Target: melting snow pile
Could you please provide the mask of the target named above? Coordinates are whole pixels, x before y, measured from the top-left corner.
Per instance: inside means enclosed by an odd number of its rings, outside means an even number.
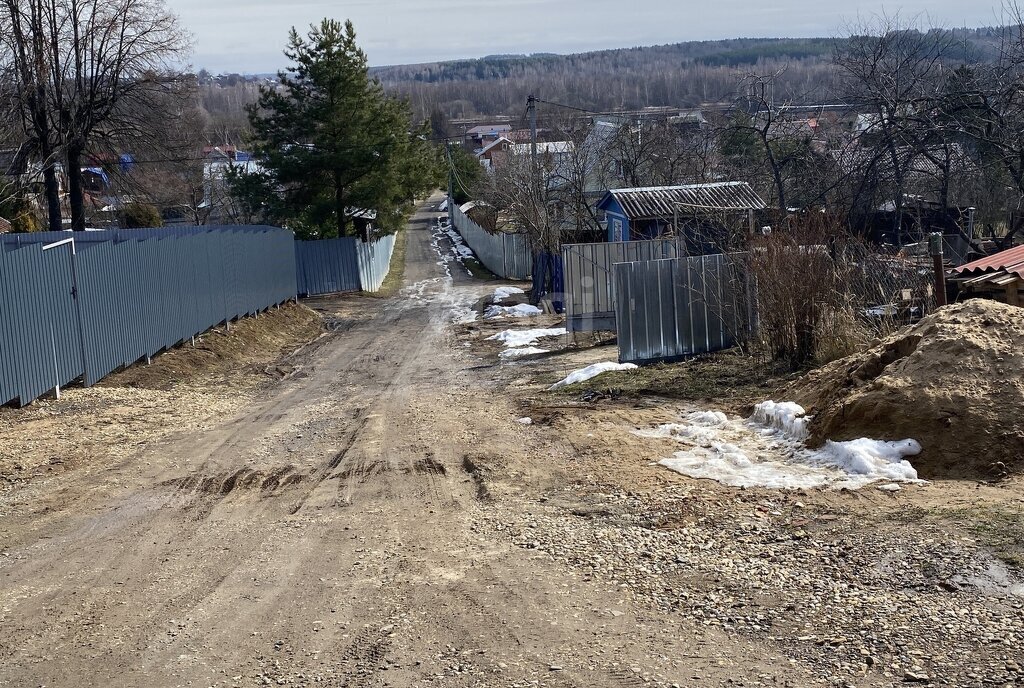
[[[579,383],[593,378],[603,373],[615,371],[620,371],[636,369],[639,366],[629,363],[623,364],[612,362],[603,362],[588,366],[582,369],[573,372],[565,378],[549,387],[548,391],[556,390],[566,386]]]
[[[514,295],[522,295],[526,293],[522,288],[502,286],[496,289],[493,296],[493,301],[498,302],[502,301]]]
[[[487,307],[484,314],[485,319],[491,319],[507,317],[529,317],[541,315],[543,311],[539,308],[528,304],[518,304],[513,306],[506,306],[492,305]]]
[[[561,336],[567,334],[566,328],[552,328],[548,329],[514,330],[505,330],[486,339],[501,342],[507,347],[522,347],[535,345],[540,338]]]
[[[533,355],[548,353],[548,350],[535,347],[519,347],[507,349],[499,353],[499,358],[503,360],[513,360]]]
[[[455,251],[458,256],[460,261],[466,258],[475,258],[474,252],[465,243],[461,235],[449,225],[441,225],[441,229],[451,242]]]
[[[804,440],[809,436],[807,427],[809,420],[803,407],[793,402],[775,402],[769,400],[756,405],[752,418],[754,422],[773,428],[795,439]]]
[[[703,411],[689,414],[682,423],[664,425],[652,430],[636,431],[640,436],[672,439],[687,446],[671,458],[662,460],[660,464],[690,477],[712,479],[730,486],[793,489],[825,487],[856,489],[882,480],[890,485],[900,482],[919,482],[917,472],[905,457],[920,454],[921,446],[914,440],[882,441],[863,438],[842,442],[828,442],[820,449],[808,449],[805,444],[809,419],[799,405],[789,402],[777,403],[769,401],[758,405],[749,420],[730,419],[722,413]]]

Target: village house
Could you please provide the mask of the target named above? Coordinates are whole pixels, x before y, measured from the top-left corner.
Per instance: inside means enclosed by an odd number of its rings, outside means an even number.
[[[674,186],[609,189],[597,204],[597,209],[605,215],[607,229],[607,240],[611,242],[655,239],[665,237],[683,237],[687,239],[689,252],[696,254],[714,252],[722,230],[729,226],[742,228],[745,232],[753,232],[755,225],[755,213],[767,208],[765,201],[745,182],[732,181]]]
[[[465,136],[466,147],[475,152],[489,144],[503,137],[508,138],[512,131],[512,126],[508,124],[486,124],[476,126],[467,130]]]

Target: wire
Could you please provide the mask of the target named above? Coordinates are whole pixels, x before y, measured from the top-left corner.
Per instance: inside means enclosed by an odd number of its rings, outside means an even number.
[[[465,193],[469,193],[469,188],[463,181],[460,176],[452,158],[450,148],[445,147],[447,161],[448,161],[450,169],[460,187]]]

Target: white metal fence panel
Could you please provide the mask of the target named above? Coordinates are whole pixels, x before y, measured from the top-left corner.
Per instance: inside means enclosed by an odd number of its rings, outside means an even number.
[[[396,235],[392,234],[370,243],[360,242],[357,247],[357,255],[359,270],[359,276],[363,291],[374,292],[379,291],[390,270],[390,265],[396,241]]]
[[[494,274],[503,278],[521,280],[529,279],[533,266],[532,250],[528,238],[524,234],[490,233],[471,220],[455,203],[449,202],[450,216],[454,227],[484,266]]]

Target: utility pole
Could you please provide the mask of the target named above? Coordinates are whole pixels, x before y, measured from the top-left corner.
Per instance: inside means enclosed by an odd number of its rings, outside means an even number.
[[[451,141],[445,141],[446,156],[448,161],[448,205],[449,217],[454,217],[451,206],[454,204],[454,163],[451,152]]]
[[[532,213],[537,214],[537,221],[541,220],[538,211],[541,197],[539,179],[539,174],[537,148],[537,108],[535,95],[528,95],[527,108],[529,118],[531,142],[531,164],[530,187],[531,203],[533,207]],[[546,250],[546,236],[540,236],[541,242]]]
[[[929,237],[929,251],[933,259],[933,263],[935,286],[935,294],[936,306],[940,307],[947,304],[944,260],[943,253],[942,233],[932,233]]]
[[[548,241],[546,224],[543,220],[539,208],[541,200],[537,154],[537,114],[536,99],[534,95],[529,94],[527,104],[527,110],[529,117],[531,144],[530,200],[531,206],[530,214],[534,216],[534,223],[542,225],[534,228],[541,233],[535,238],[539,240],[540,246],[533,242],[532,250],[534,255],[533,288],[531,296],[531,302],[534,306],[539,304],[541,292],[547,292],[547,270],[545,266],[538,270],[539,266],[546,265],[546,261],[542,262],[538,261],[538,257],[548,252]]]
[[[536,100],[535,95],[529,95],[528,98],[527,108],[529,115],[531,139],[531,162],[533,169],[534,175],[536,175],[537,167],[537,123]]]

